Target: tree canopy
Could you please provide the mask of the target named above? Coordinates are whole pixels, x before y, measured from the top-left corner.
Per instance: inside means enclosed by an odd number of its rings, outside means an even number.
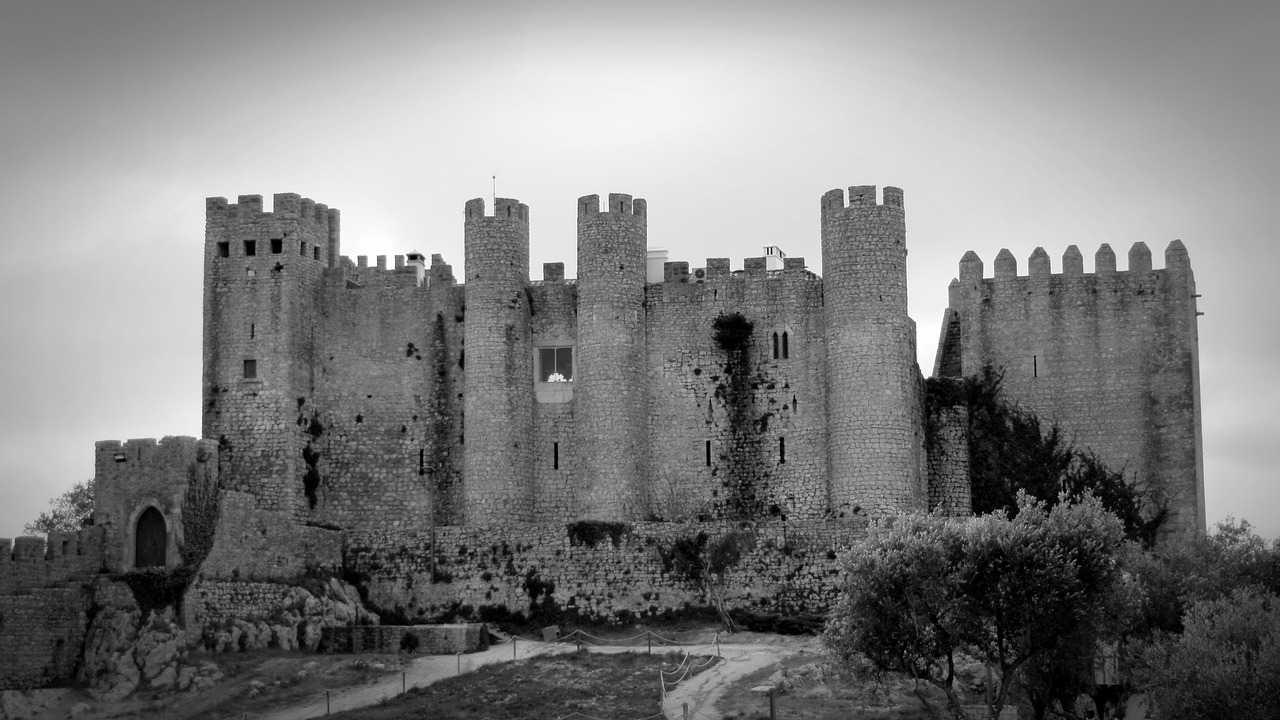
[[[1026,666],[1062,648],[1086,623],[1103,614],[1112,598],[1130,594],[1119,560],[1124,538],[1121,522],[1089,494],[1074,504],[1063,502],[1051,507],[1022,493],[1013,519],[998,513],[968,518],[947,518],[938,514],[897,516],[892,523],[875,529],[846,556],[840,599],[829,617],[823,641],[846,662],[863,653],[880,670],[901,672],[935,686],[947,694],[956,719],[965,718],[955,682],[957,654],[970,649],[999,674],[998,685],[990,698],[991,716],[997,716]]]
[[[84,526],[92,524],[94,505],[94,480],[90,479],[75,484],[66,492],[50,500],[50,509],[42,513],[33,521],[24,525],[24,532],[30,535],[43,535],[53,532],[73,532]]]

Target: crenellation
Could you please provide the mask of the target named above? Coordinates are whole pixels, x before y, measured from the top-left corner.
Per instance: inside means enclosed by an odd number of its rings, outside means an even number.
[[[1128,272],[1150,272],[1152,269],[1152,255],[1150,250],[1144,242],[1138,241],[1132,245],[1128,255]]]
[[[1030,256],[1028,262],[1028,267],[1029,277],[1036,278],[1047,278],[1051,273],[1051,262],[1048,254],[1043,247],[1037,247]]]
[[[1079,249],[1076,245],[1072,244],[1064,251],[1062,259],[1063,275],[1067,277],[1078,277],[1083,275],[1083,257]]]
[[[1007,248],[1002,248],[995,259],[994,266],[996,280],[1008,280],[1018,277],[1017,260]]]
[[[1103,243],[1095,253],[1095,274],[1100,275],[1104,275],[1111,274],[1116,272],[1116,256],[1109,244]]]

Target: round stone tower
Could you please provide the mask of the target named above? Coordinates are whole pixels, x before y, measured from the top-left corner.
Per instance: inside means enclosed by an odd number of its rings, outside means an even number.
[[[647,256],[647,208],[645,200],[622,194],[609,194],[607,211],[601,213],[597,194],[583,197],[578,200],[578,284],[577,367],[574,384],[575,420],[579,441],[578,456],[583,460],[577,488],[580,518],[611,520],[642,520],[646,510],[647,447],[646,340],[644,300]]]
[[[914,348],[914,326],[907,313],[905,225],[901,189],[886,186],[882,205],[876,203],[876,186],[851,186],[847,204],[842,190],[831,190],[822,197],[822,249],[828,389],[828,466],[830,482],[830,509],[838,515],[859,512],[880,516],[902,509],[923,509],[927,502],[921,480],[921,407]]]
[[[532,480],[533,378],[530,309],[527,295],[529,259],[529,207],[512,199],[496,198],[493,216],[486,215],[483,198],[466,202],[464,235],[465,253],[464,407],[463,432],[464,463],[462,523],[479,525],[531,520],[535,495]]]

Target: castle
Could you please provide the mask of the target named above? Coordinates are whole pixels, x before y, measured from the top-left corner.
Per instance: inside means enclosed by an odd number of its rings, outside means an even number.
[[[483,610],[551,604],[593,617],[646,616],[698,603],[697,588],[673,574],[663,549],[691,534],[750,527],[760,541],[735,575],[729,595],[738,606],[783,611],[820,610],[829,599],[837,552],[861,536],[867,523],[903,510],[969,511],[967,420],[964,406],[928,408],[907,306],[905,220],[901,189],[858,186],[821,196],[822,278],[773,247],[735,272],[723,257],[693,267],[648,249],[646,201],[619,194],[577,200],[577,280],[565,279],[563,262],[543,265],[541,281],[529,278],[529,208],[513,199],[471,200],[464,205],[465,279],[460,284],[440,255],[351,260],[341,255],[339,212],[294,194],[276,194],[269,213],[258,195],[206,200],[202,437],[98,442],[95,525],[75,541],[51,537],[45,557],[88,557],[62,578],[187,564],[198,545],[199,576],[182,603],[190,623],[263,611],[291,577],[320,570],[363,577],[370,602],[408,619],[483,616]],[[934,376],[958,378],[997,366],[1010,399],[1061,425],[1077,443],[1163,489],[1173,501],[1172,530],[1204,530],[1195,286],[1185,247],[1174,240],[1157,270],[1144,243],[1134,245],[1124,272],[1104,244],[1089,275],[1073,245],[1054,275],[1046,252],[1037,248],[1023,277],[1006,249],[996,259],[993,279],[973,252],[964,256],[944,314]],[[0,592],[36,586],[39,580],[4,583],[6,565],[0,560]],[[7,567],[40,552],[26,539]]]

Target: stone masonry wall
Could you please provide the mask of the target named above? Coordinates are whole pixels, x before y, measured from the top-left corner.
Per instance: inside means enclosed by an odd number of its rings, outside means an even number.
[[[71,678],[82,651],[87,624],[86,592],[78,585],[74,587],[32,588],[16,594],[0,594],[0,690],[28,689]]]
[[[730,274],[727,260],[709,259],[704,283],[688,283],[687,263],[680,262],[665,282],[647,287],[647,325],[653,329],[648,338],[649,431],[653,450],[651,505],[654,516],[669,521],[731,516],[730,483],[749,484],[756,505],[765,517],[816,518],[827,512],[826,421],[826,382],[821,279],[804,269],[803,258],[787,258],[787,269],[767,272],[760,258],[748,260],[749,270]],[[731,398],[732,380],[726,376],[727,354],[713,340],[716,318],[738,312],[753,326],[746,357],[745,397]],[[735,433],[732,423],[745,417],[749,425]],[[735,413],[734,403],[744,403],[746,412]],[[730,479],[730,473],[751,475]]]
[[[1174,240],[1165,253],[1165,269],[1152,269],[1150,251],[1140,242],[1129,252],[1129,270],[1116,272],[1115,254],[1104,244],[1095,257],[1096,273],[1083,274],[1081,252],[1072,245],[1063,256],[1063,274],[1051,274],[1049,256],[1039,247],[1031,257],[1029,276],[1017,276],[1017,262],[1006,249],[995,260],[995,278],[983,278],[982,260],[970,251],[961,261],[959,282],[953,288],[950,304],[959,325],[963,375],[974,375],[988,364],[1003,372],[1002,388],[1007,398],[1059,425],[1073,444],[1095,451],[1111,468],[1135,475],[1140,483],[1155,483],[1169,493],[1173,513],[1166,530],[1203,532],[1205,525],[1199,395],[1198,346],[1194,281],[1183,243]]]
[[[224,491],[220,499],[219,518],[212,549],[200,568],[201,576],[208,579],[222,579],[289,580],[314,570],[331,571],[341,568],[343,540],[340,531],[311,526],[293,525],[287,516],[257,507],[252,496],[242,492]]]
[[[756,536],[756,546],[728,576],[727,600],[732,607],[765,612],[821,613],[833,602],[841,552],[865,536],[866,521],[816,521],[750,524],[732,523],[616,523],[609,532],[574,535],[574,524],[544,523],[502,527],[439,527],[432,533],[355,533],[348,539],[347,568],[368,577],[369,601],[387,611],[398,610],[410,619],[484,619],[482,609],[529,613],[532,603],[545,610],[550,606],[597,621],[622,621],[708,605],[698,586],[663,564],[663,554],[669,552],[677,539],[692,539],[705,532],[712,540],[745,525]]]
[[[45,537],[29,536],[13,539],[0,539],[0,596],[33,589],[86,581],[103,569],[105,561],[106,529],[99,526],[89,526],[74,533],[54,532]]]

